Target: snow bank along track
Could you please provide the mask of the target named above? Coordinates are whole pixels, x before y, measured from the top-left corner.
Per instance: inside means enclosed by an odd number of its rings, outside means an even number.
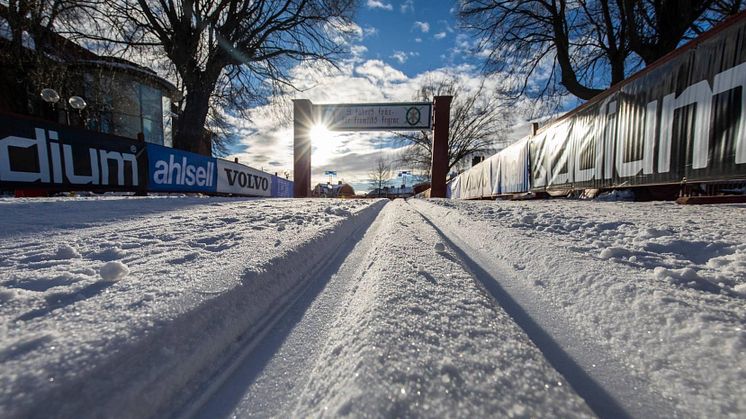
[[[368,205],[355,213],[345,210],[342,218],[330,217],[338,222],[332,227],[316,231],[311,239],[304,239],[258,266],[240,266],[240,260],[216,259],[228,269],[210,267],[207,271],[225,275],[200,279],[205,292],[185,292],[179,301],[170,301],[164,310],[177,312],[166,320],[151,325],[147,331],[139,331],[118,343],[114,353],[97,354],[78,361],[77,369],[31,388],[33,375],[11,386],[10,376],[4,376],[3,392],[13,392],[1,399],[0,410],[3,417],[159,417],[179,403],[179,398],[191,388],[201,386],[215,367],[215,362],[220,362],[236,350],[237,344],[261,333],[308,283],[310,278],[334,256],[334,250],[350,240],[349,236],[372,222],[385,203],[381,201]],[[193,209],[176,218],[174,212],[162,219],[184,223],[184,214],[189,214],[199,226],[224,215],[208,206],[202,210]],[[250,201],[239,205],[254,207],[262,205]],[[179,229],[169,226],[166,230],[170,236]],[[199,276],[206,273],[199,270],[186,274]],[[282,221],[275,230],[289,229]],[[191,277],[183,279],[192,288],[194,283]],[[326,209],[332,213],[338,210],[334,204]],[[156,274],[151,266],[146,278]],[[40,370],[55,367],[40,365]],[[257,243],[264,246],[271,243]]]

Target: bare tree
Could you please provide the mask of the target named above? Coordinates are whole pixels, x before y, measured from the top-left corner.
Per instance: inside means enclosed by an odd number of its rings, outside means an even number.
[[[486,88],[483,81],[478,87],[470,89],[451,76],[436,79],[429,79],[423,82],[413,99],[422,102],[431,102],[435,96],[454,96],[451,104],[448,157],[449,171],[470,157],[476,155],[492,154],[507,141],[506,135],[512,122],[512,114],[509,108],[501,106],[499,98]],[[432,131],[424,130],[416,133],[397,133],[397,135],[407,146],[400,155],[400,160],[407,166],[415,168],[428,177],[432,158]]]
[[[742,0],[617,0],[618,7],[622,11],[624,27],[629,41],[629,49],[641,57],[645,63],[649,64],[676,48],[681,42],[701,33],[723,20],[726,16],[738,13],[744,6]]]
[[[64,67],[53,58],[61,55],[59,39],[54,35],[61,32],[84,21],[89,12],[95,9],[100,0],[9,0],[0,2],[0,17],[6,21],[8,26],[8,48],[2,51],[2,60],[6,65],[5,71],[10,71],[12,76],[2,78],[14,81],[3,87],[11,107],[15,112],[28,113],[29,93],[38,93],[40,86],[49,83],[60,84],[64,79]],[[73,48],[78,46],[66,45]]]
[[[391,176],[391,166],[383,157],[379,157],[376,162],[376,165],[373,171],[369,172],[369,182],[373,187],[378,189],[379,195],[383,188],[383,187],[387,185]]]
[[[741,0],[528,0],[522,1],[502,0],[463,0],[460,4],[460,17],[463,26],[479,37],[477,49],[488,53],[487,66],[488,71],[504,72],[515,82],[506,93],[514,98],[523,94],[551,96],[569,93],[581,99],[589,99],[608,87],[621,81],[633,71],[661,57],[675,48],[690,34],[701,32],[726,16],[742,9]]]
[[[118,43],[130,50],[147,49],[167,56],[180,84],[185,91],[185,102],[176,126],[175,148],[196,151],[205,136],[203,132],[211,107],[238,112],[262,100],[281,87],[291,86],[289,71],[297,63],[312,60],[330,61],[343,50],[345,44],[338,42],[338,37],[351,30],[350,19],[356,0],[112,0],[102,16],[117,29],[116,36],[87,33],[88,38],[101,41]]]

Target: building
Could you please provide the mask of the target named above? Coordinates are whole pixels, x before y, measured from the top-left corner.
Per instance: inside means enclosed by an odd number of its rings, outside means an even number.
[[[398,187],[389,187],[387,186],[380,189],[377,188],[367,193],[365,197],[372,198],[387,198],[391,199],[402,198],[408,198],[414,195],[414,191],[413,187],[408,187],[404,185]]]
[[[173,119],[175,115],[172,103],[178,96],[177,88],[150,69],[119,58],[100,56],[59,35],[38,26],[34,27],[35,38],[24,31],[21,45],[13,39],[8,20],[8,7],[0,5],[0,88],[4,93],[0,99],[0,111],[31,116],[53,121],[61,124],[81,127],[90,130],[166,146],[173,146]]]
[[[335,185],[329,183],[325,184],[321,183],[317,184],[312,191],[312,197],[335,198],[350,198],[355,197],[355,193],[354,188],[350,185],[340,181]]]

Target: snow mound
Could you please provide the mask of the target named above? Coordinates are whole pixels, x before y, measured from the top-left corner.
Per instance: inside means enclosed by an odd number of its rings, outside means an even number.
[[[56,252],[56,259],[70,259],[81,258],[81,254],[74,248],[68,244],[64,243],[59,245]]]
[[[130,273],[129,268],[123,263],[119,261],[112,261],[104,264],[100,267],[99,272],[102,279],[106,281],[116,281],[122,279]]]

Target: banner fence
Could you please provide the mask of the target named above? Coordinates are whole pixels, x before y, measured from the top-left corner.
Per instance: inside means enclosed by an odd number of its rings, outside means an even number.
[[[526,137],[460,175],[449,183],[450,196],[470,199],[490,197],[513,193],[639,187],[693,183],[710,183],[746,180],[746,14],[741,14],[681,48],[670,55],[555,121],[533,137]]]
[[[172,192],[218,194],[264,197],[292,197],[292,182],[242,164],[165,147],[22,116],[0,113],[0,190],[39,189],[51,192],[85,190],[100,192]]]

